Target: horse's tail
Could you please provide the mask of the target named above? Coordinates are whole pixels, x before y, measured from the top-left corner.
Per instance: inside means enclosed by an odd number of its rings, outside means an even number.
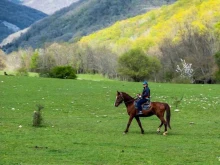
[[[168,127],[171,129],[170,122],[171,114],[170,110],[170,106],[167,104],[165,104],[166,114],[166,119]]]

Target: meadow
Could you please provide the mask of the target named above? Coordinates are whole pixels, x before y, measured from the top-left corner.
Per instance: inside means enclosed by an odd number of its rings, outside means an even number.
[[[149,86],[151,90],[151,101],[156,101],[167,102],[171,107],[171,124],[172,130],[169,129],[167,137],[162,135],[164,128],[163,126],[160,134],[155,133],[160,123],[159,119],[155,116],[140,119],[146,134],[141,135],[140,130],[135,120],[133,121],[128,134],[123,135],[128,119],[124,103],[118,107],[114,107],[114,103],[117,90],[127,92],[129,95],[134,96],[142,91],[142,84],[135,82],[111,81],[102,80],[98,79],[88,80],[82,78],[77,80],[67,80],[33,77],[6,76],[0,75],[0,165],[44,165],[48,164],[71,165],[85,164],[98,165],[119,165],[123,164],[152,165],[215,165],[220,164],[220,133],[219,128],[220,122],[219,118],[220,114],[220,85],[209,85],[154,83],[149,81]],[[33,113],[37,108],[36,104],[40,104],[44,106],[42,113],[44,121],[41,127],[32,127]],[[183,96],[183,98],[178,107],[175,107],[175,101]]]

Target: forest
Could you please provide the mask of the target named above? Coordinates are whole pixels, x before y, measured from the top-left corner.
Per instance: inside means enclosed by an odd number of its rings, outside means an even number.
[[[29,71],[34,71],[42,73],[46,73],[52,68],[56,66],[63,66],[68,65],[74,67],[78,73],[98,73],[111,78],[115,78],[133,81],[139,81],[143,79],[159,82],[177,82],[192,83],[196,80],[202,80],[203,83],[220,81],[220,11],[220,1],[212,0],[180,0],[173,4],[165,6],[131,18],[117,22],[111,26],[81,38],[78,42],[66,43],[68,42],[47,44],[41,49],[26,48],[12,53],[6,57],[2,58],[2,66],[9,66],[15,68],[23,68]],[[121,67],[129,57],[130,61],[120,69]],[[141,63],[142,59],[146,61],[144,64]],[[146,71],[143,78],[143,71]]]

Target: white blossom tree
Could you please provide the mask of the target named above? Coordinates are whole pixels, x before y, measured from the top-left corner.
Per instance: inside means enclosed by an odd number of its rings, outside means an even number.
[[[181,61],[181,65],[182,66],[178,65],[177,66],[176,72],[180,73],[180,77],[182,78],[186,78],[192,80],[194,72],[193,67],[192,69],[192,64],[190,63],[187,64],[185,61],[186,60],[180,59]]]

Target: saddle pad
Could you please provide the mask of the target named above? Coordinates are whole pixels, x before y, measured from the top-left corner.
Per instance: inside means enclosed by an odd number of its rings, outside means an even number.
[[[148,110],[150,107],[150,102],[149,101],[147,102],[142,105],[142,109],[144,110]],[[137,101],[135,101],[134,104],[136,109],[138,109],[137,105]]]

